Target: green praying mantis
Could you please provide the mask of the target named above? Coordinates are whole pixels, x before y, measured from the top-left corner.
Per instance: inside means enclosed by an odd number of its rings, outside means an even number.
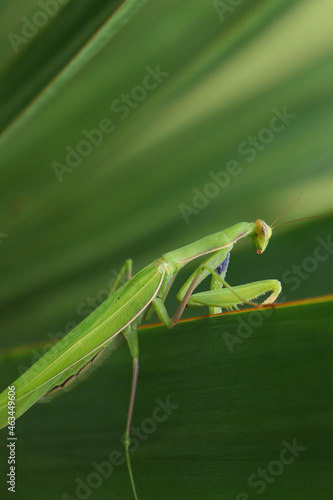
[[[279,280],[272,279],[231,287],[225,280],[231,250],[238,241],[246,237],[252,237],[258,254],[262,254],[267,247],[275,222],[270,226],[260,219],[250,223],[242,222],[173,251],[166,253],[132,277],[131,273],[132,261],[126,261],[108,298],[48,352],[14,382],[16,419],[36,402],[67,390],[84,378],[108,357],[125,339],[129,347],[133,364],[132,381],[124,441],[126,460],[134,496],[138,498],[133,477],[129,453],[130,433],[139,368],[139,354],[137,332],[138,327],[143,320],[150,318],[154,310],[163,324],[170,328],[174,327],[181,317],[186,306],[191,307],[207,306],[211,314],[221,313],[222,309],[233,309],[242,304],[259,305],[254,302],[261,294],[270,294],[260,305],[273,304],[282,289]],[[191,261],[202,256],[207,256],[182,286],[176,297],[179,306],[171,319],[164,304],[164,300],[178,272]],[[0,429],[8,424],[8,388],[0,394]],[[207,276],[211,276],[210,290],[198,293],[193,293],[197,287]],[[120,278],[125,272],[127,281],[119,287]]]

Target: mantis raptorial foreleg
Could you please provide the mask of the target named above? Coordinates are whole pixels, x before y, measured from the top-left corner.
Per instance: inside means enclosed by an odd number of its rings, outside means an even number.
[[[140,318],[138,318],[129,325],[123,332],[123,334],[128,344],[132,358],[133,363],[132,374],[132,379],[129,406],[127,417],[124,441],[126,460],[135,500],[137,500],[137,495],[132,471],[129,453],[130,437],[131,423],[133,414],[139,368],[139,352],[137,334],[137,329],[140,323]]]
[[[230,251],[223,250],[215,253],[201,264],[202,273],[196,286],[207,276],[211,274],[212,278],[211,285],[211,290],[195,294],[191,294],[187,303],[187,307],[193,307],[208,306],[210,314],[217,314],[221,312],[221,308],[230,309],[237,308],[237,306],[245,303],[254,306],[259,304],[252,302],[260,296],[270,292],[270,295],[261,305],[271,304],[275,301],[281,290],[281,283],[277,280],[265,280],[232,287],[224,280],[229,263],[230,255]],[[198,270],[196,270],[185,283],[176,296],[178,303],[183,300],[184,294],[193,281]]]
[[[184,284],[177,294],[176,299],[180,304],[182,302],[188,290],[192,285],[193,281],[198,274],[199,269],[201,269],[200,276],[194,288],[209,275],[211,275],[211,288],[210,292],[205,292],[207,295],[207,300],[204,305],[209,307],[210,314],[217,314],[222,312],[222,307],[228,308],[237,307],[237,304],[247,303],[250,305],[259,305],[252,302],[246,297],[241,295],[241,289],[236,290],[235,288],[230,286],[224,279],[228,268],[232,246],[231,245],[227,248],[216,252],[203,262]],[[221,290],[223,286],[233,292],[234,296],[234,304],[231,306],[226,306],[222,300],[220,304],[213,305],[209,303],[209,297],[211,292]],[[191,301],[188,301],[188,306],[191,307]],[[254,295],[251,300],[257,297]]]
[[[264,301],[263,301],[261,305],[267,305],[273,303],[281,291],[281,285],[279,281],[275,280],[264,280],[247,284],[232,287],[231,289],[225,288],[218,290],[214,290],[193,294],[188,302],[188,307],[200,307],[204,306],[213,307],[222,307],[228,309],[236,308],[239,305],[243,304],[244,300],[248,303],[267,293],[270,293],[269,297]]]
[[[231,250],[233,245],[230,245],[228,248],[222,249],[213,253],[210,257],[203,261],[197,269],[193,272],[180,289],[176,296],[176,300],[180,303],[183,299],[188,289],[191,285],[193,281],[198,275],[199,269],[201,269],[199,279],[196,284],[197,287],[206,277],[208,277],[211,273],[209,269],[215,269],[219,267],[223,263],[226,261],[227,257]]]

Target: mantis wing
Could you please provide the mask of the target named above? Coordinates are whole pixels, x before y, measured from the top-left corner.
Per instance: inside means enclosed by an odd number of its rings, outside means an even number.
[[[144,311],[148,304],[154,299],[164,279],[164,274],[156,263],[152,263],[141,271],[117,290],[68,334],[43,356],[30,368],[14,382],[16,399],[15,412],[17,418],[26,411],[45,394],[61,384],[69,378],[80,371],[94,356],[106,346],[115,343],[115,348],[120,342],[119,335],[122,330]],[[6,388],[0,395],[0,429],[8,424],[8,392]]]

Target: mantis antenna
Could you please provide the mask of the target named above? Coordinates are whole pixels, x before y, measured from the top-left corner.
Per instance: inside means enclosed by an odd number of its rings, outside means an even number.
[[[300,191],[299,195],[296,200],[283,211],[274,221],[270,226],[272,230],[274,227],[278,227],[274,224],[286,213],[299,201],[302,196],[302,194]]]
[[[296,219],[280,223],[281,224],[276,224],[277,221],[286,213],[298,202],[302,195],[302,193],[300,193],[297,199],[285,210],[277,217],[271,225],[271,229],[273,229],[280,226],[291,223],[306,220],[328,216],[332,216],[333,214],[325,214]]]

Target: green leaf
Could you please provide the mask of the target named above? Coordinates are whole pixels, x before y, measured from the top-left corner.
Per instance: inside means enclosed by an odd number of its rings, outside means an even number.
[[[133,445],[136,450],[132,457],[139,498],[230,498],[255,498],[261,490],[270,499],[313,499],[320,491],[320,498],[328,499],[332,488],[331,465],[333,431],[332,378],[332,296],[327,299],[308,301],[287,306],[252,310],[181,322],[172,331],[160,326],[142,329],[139,333],[140,349],[140,375],[133,424]],[[126,464],[114,465],[111,473],[111,461],[118,463],[124,455],[120,437],[124,430],[130,385],[130,356],[126,349],[120,348],[99,371],[73,391],[47,405],[36,405],[17,421],[18,481],[27,499],[36,489],[34,475],[38,474],[38,492],[41,497],[60,498],[65,492],[72,498],[83,498],[83,491],[91,491],[100,499],[115,498],[132,499]],[[22,355],[15,355],[10,362],[12,369],[22,359]],[[3,447],[0,458],[7,453]],[[3,355],[1,362],[9,364]]]

